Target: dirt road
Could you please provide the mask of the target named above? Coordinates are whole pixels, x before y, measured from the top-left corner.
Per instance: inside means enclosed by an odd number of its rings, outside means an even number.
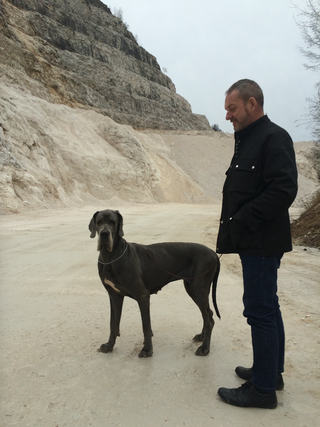
[[[137,358],[142,345],[141,321],[137,304],[129,299],[125,300],[120,334],[113,353],[103,354],[96,351],[100,344],[107,341],[109,322],[109,299],[98,278],[96,241],[89,238],[88,223],[97,207],[86,207],[76,210],[46,211],[22,215],[1,217],[0,233],[1,237],[0,271],[1,277],[1,426],[82,427],[92,426],[153,427],[228,427],[275,426],[314,427],[319,425],[320,411],[320,286],[320,260],[319,251],[295,247],[293,252],[284,257],[280,271],[279,294],[286,330],[286,352],[285,390],[278,393],[279,407],[275,410],[245,409],[225,405],[216,394],[219,386],[232,387],[242,384],[233,371],[238,364],[250,366],[251,360],[250,330],[242,316],[242,289],[240,264],[237,256],[225,255],[221,258],[222,269],[218,285],[218,304],[223,319],[217,320],[213,333],[211,353],[206,357],[194,356],[197,345],[190,340],[201,328],[200,312],[185,292],[181,282],[172,283],[151,299],[151,312],[154,335],[154,357],[146,359]],[[186,205],[110,205],[101,207],[119,208],[124,217],[124,231],[126,240],[144,243],[167,241],[191,241],[203,243],[214,249],[220,206]]]

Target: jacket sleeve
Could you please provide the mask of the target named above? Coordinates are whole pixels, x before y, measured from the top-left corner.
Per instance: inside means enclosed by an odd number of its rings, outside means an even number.
[[[262,174],[263,184],[262,188],[253,199],[242,207],[232,218],[237,220],[253,231],[257,230],[259,226],[263,221],[272,219],[282,212],[287,210],[295,199],[297,192],[297,171],[293,143],[289,135],[285,132],[278,131],[269,136],[265,142],[262,151]]]

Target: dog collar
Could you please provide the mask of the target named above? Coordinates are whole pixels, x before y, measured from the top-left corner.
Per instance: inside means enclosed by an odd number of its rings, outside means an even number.
[[[98,261],[98,262],[103,265],[108,265],[113,263],[120,259],[126,252],[128,248],[128,243],[123,253],[116,259],[110,262],[105,263],[101,261],[100,260],[99,258]]]

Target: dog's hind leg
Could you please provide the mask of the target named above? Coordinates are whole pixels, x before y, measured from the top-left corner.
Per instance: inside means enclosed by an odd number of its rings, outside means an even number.
[[[196,355],[205,356],[210,352],[210,346],[212,330],[214,325],[213,313],[209,305],[209,298],[210,286],[208,292],[206,291],[205,287],[201,286],[200,282],[198,286],[194,281],[192,285],[188,281],[184,281],[184,285],[186,290],[188,294],[199,308],[201,312],[203,320],[203,327],[201,333],[194,336],[193,341],[198,342],[202,342],[202,345],[197,349],[195,353]]]
[[[202,345],[198,347],[198,348],[195,353],[196,355],[203,356],[207,356],[210,351],[210,347],[212,331],[214,325],[213,314],[212,310],[211,310],[208,305],[207,308],[203,308],[200,304],[198,305],[201,311],[203,319],[203,329],[200,335],[196,335],[194,338],[194,341],[201,341],[202,339]]]
[[[120,336],[120,322],[123,304],[124,297],[120,295],[114,294],[109,293],[110,303],[110,334],[109,339],[107,343],[101,345],[99,351],[105,353],[113,352],[113,348],[117,337]]]
[[[193,337],[193,341],[198,342],[202,342],[204,341],[205,329],[203,325],[203,328],[200,334],[197,334]],[[211,309],[209,307],[209,314],[210,318],[212,317],[213,319],[213,313]],[[213,323],[214,325],[214,320]]]
[[[184,281],[184,286],[187,293],[196,304],[198,305],[196,301],[195,300],[194,291],[193,293],[193,288],[190,284],[190,283],[185,280]],[[193,339],[193,341],[198,342],[203,342],[204,330],[203,328],[202,331],[200,334],[196,334]]]

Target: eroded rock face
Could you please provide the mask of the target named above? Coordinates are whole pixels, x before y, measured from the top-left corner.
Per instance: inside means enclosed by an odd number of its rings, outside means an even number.
[[[0,0],[0,213],[19,212],[23,209],[66,206],[93,201],[105,201],[114,198],[135,202],[173,201],[190,202],[203,199],[203,191],[170,158],[170,151],[160,136],[143,134],[141,129],[176,130],[183,132],[212,131],[205,117],[193,114],[187,101],[176,94],[174,84],[160,69],[156,59],[138,44],[123,22],[112,14],[107,6],[98,0]]]
[[[85,203],[93,203],[98,206],[106,206],[109,200],[116,198],[124,201],[144,203],[165,202],[176,202],[187,203],[206,200],[203,190],[187,176],[175,162],[171,160],[171,152],[161,135],[152,132],[162,133],[176,131],[150,131],[150,134],[135,130],[131,126],[119,124],[110,118],[91,109],[74,108],[61,104],[49,102],[40,96],[33,96],[26,87],[32,87],[34,92],[42,93],[37,85],[32,85],[30,77],[21,76],[20,85],[14,85],[0,77],[0,214],[45,207],[50,208],[73,206]],[[198,131],[179,131],[197,133]]]
[[[162,73],[156,58],[140,46],[122,21],[113,15],[108,7],[98,0],[0,0],[0,24],[2,28],[0,38],[0,73],[18,84],[23,74],[35,82],[28,88],[34,96],[41,97],[47,101],[79,108],[89,108],[108,116],[119,123],[131,125],[136,128],[199,130],[208,130],[210,126],[205,116],[193,114],[189,103],[176,93],[174,85],[168,76]]]

